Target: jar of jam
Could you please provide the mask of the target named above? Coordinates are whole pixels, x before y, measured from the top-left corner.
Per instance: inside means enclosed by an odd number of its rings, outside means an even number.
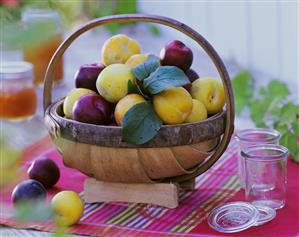
[[[23,49],[24,60],[30,62],[34,65],[34,82],[36,85],[43,86],[43,82],[47,67],[49,63],[52,56],[61,43],[63,38],[62,33],[61,21],[59,13],[57,11],[45,9],[28,9],[22,12],[22,22],[25,28],[39,23],[45,25],[45,34],[49,34],[49,37],[41,42],[27,47]],[[56,66],[54,77],[54,84],[58,84],[62,81],[63,77],[63,60],[62,58]],[[51,34],[48,33],[51,32]]]
[[[31,118],[35,114],[37,107],[37,96],[35,88],[33,81],[33,68],[32,64],[27,62],[21,61],[16,62],[10,61],[12,62],[1,62],[0,67],[0,119],[4,120],[17,121],[23,120]]]

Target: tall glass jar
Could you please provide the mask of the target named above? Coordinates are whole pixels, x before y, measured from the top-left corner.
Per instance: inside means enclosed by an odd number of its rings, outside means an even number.
[[[262,144],[261,145],[251,146],[241,151],[241,155],[244,159],[245,163],[245,195],[246,201],[251,202],[255,205],[267,206],[276,209],[282,208],[285,204],[286,197],[287,167],[286,167],[288,155],[288,149],[280,145]]]
[[[38,44],[27,47],[23,49],[24,57],[25,61],[31,62],[34,66],[34,83],[37,85],[42,86],[46,70],[52,56],[61,43],[63,37],[62,33],[61,20],[59,15],[57,11],[50,10],[46,9],[28,9],[22,12],[22,22],[25,28],[39,23],[47,24],[52,29],[54,29],[52,34],[45,40]],[[57,84],[61,82],[63,78],[63,60],[62,58],[56,66],[54,77],[54,83]],[[41,32],[45,34],[49,32],[47,32]]]
[[[241,155],[241,152],[251,146],[257,145],[270,144],[279,144],[280,136],[279,132],[275,130],[264,128],[255,128],[251,129],[246,129],[238,131],[237,130],[236,136],[235,136],[238,143],[239,150],[238,155],[238,174],[240,183],[243,189],[244,187],[245,189],[245,176],[246,176],[244,163],[244,159]]]

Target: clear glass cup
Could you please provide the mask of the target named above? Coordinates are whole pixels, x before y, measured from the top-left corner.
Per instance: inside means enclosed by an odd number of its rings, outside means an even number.
[[[288,149],[279,145],[263,144],[265,145],[257,145],[249,147],[241,151],[241,155],[244,159],[245,169],[245,195],[246,201],[250,202],[255,205],[266,206],[276,209],[282,208],[285,204],[286,194],[286,183],[287,179],[286,174],[286,166],[288,154]]]
[[[33,83],[33,67],[31,63],[20,61],[16,62],[12,61],[10,62],[1,62],[0,67],[0,120],[19,121],[23,120],[27,120],[32,117],[35,113],[37,108],[37,96],[34,84]]]
[[[240,184],[242,188],[245,188],[245,173],[244,160],[242,156],[241,155],[241,151],[251,146],[263,144],[279,144],[280,137],[281,137],[279,132],[275,130],[264,128],[255,128],[253,129],[247,129],[241,130],[237,132],[235,137],[238,143],[238,173]]]
[[[42,86],[47,67],[54,53],[61,43],[63,38],[62,31],[60,15],[57,11],[46,9],[27,9],[22,12],[22,22],[25,28],[39,23],[45,26],[44,32],[40,32],[46,34],[51,33],[47,39],[37,44],[32,45],[27,47],[23,49],[24,60],[30,62],[34,65],[34,83],[39,86]],[[63,59],[61,59],[56,66],[54,74],[54,84],[60,84],[63,79]]]

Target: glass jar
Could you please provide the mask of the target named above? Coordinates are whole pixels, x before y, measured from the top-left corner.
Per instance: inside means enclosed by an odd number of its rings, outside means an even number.
[[[241,151],[241,155],[244,159],[245,169],[245,193],[246,201],[250,202],[255,205],[266,206],[276,209],[282,208],[285,204],[286,194],[286,183],[287,179],[286,174],[286,166],[288,154],[288,149],[279,145],[269,145],[266,144],[262,145],[258,145],[249,147]]]
[[[22,12],[22,21],[25,27],[29,27],[35,24],[45,24],[45,31],[49,31],[47,28],[51,29],[51,33],[47,39],[36,45],[29,46],[23,49],[24,60],[30,62],[34,65],[34,83],[37,85],[42,86],[47,67],[54,53],[61,43],[63,37],[60,17],[57,11],[50,10],[46,9],[28,9]],[[57,84],[61,82],[63,78],[63,60],[62,58],[56,66],[54,74],[54,83]],[[50,32],[40,32],[45,34]]]
[[[33,68],[32,64],[24,61],[20,61],[18,62],[2,62],[0,65],[0,119],[13,121],[17,121],[31,118],[35,114],[37,107],[37,97],[35,89],[33,82]]]
[[[265,144],[279,144],[280,137],[280,133],[278,131],[270,129],[264,128],[255,128],[253,129],[249,129],[241,130],[237,132],[235,137],[238,143],[238,175],[240,183],[242,188],[245,188],[245,175],[244,160],[242,156],[241,155],[241,151],[251,146]]]

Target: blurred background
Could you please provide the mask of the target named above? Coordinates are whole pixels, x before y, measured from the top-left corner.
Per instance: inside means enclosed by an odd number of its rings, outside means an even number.
[[[243,67],[253,71],[259,71],[267,74],[271,77],[280,79],[288,83],[298,96],[298,86],[298,1],[212,1],[154,0],[87,0],[83,1],[77,0],[70,1],[48,0],[43,1],[35,0],[1,0],[1,18],[5,17],[7,21],[13,20],[21,18],[21,12],[25,9],[30,7],[49,8],[56,9],[62,17],[63,24],[66,34],[78,25],[83,23],[93,18],[120,13],[131,13],[140,12],[167,16],[183,22],[196,30],[211,42],[217,51],[226,61],[233,62]],[[120,30],[120,25],[115,25],[107,27],[111,33],[115,33]],[[166,27],[162,33],[169,34],[173,33],[173,37],[177,36],[176,31],[169,31]],[[157,28],[151,28],[151,32],[158,33]]]
[[[153,1],[139,0],[141,10],[150,13],[168,16],[181,21],[192,27],[208,39],[222,57],[226,60],[234,62],[250,70],[263,72],[274,78],[278,78],[288,83],[292,89],[293,87],[298,101],[298,89],[299,85],[298,70],[298,1],[191,1]]]

